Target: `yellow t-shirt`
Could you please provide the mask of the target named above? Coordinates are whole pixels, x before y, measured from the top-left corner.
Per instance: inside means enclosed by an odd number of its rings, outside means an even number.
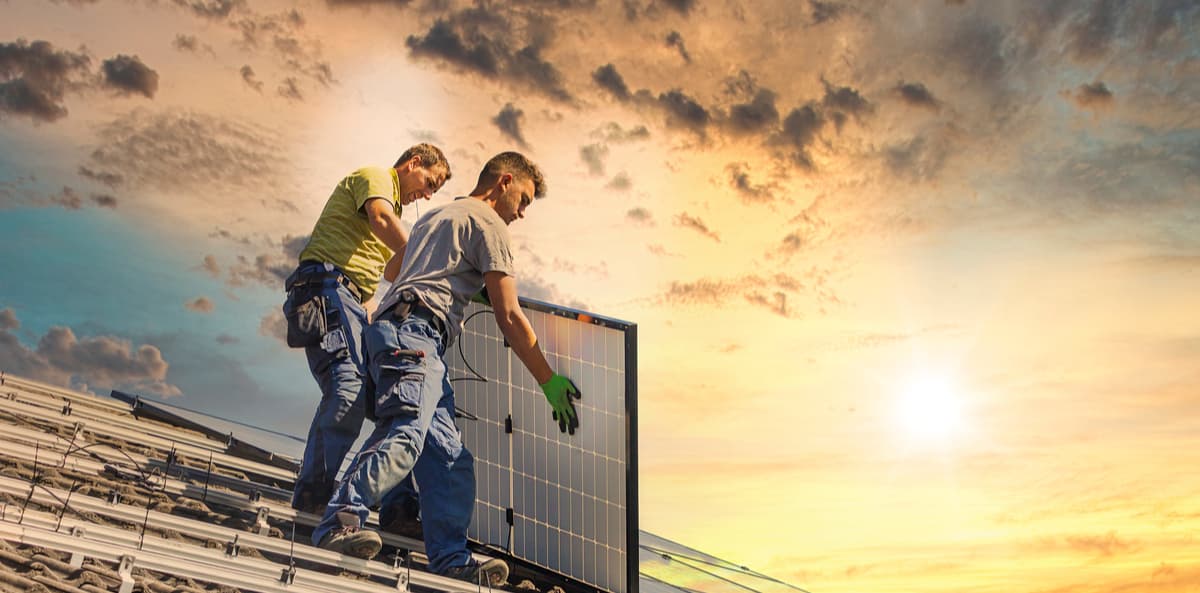
[[[384,267],[393,254],[392,250],[372,233],[363,207],[368,199],[378,197],[391,201],[398,217],[402,209],[399,200],[399,186],[397,173],[394,168],[364,167],[345,177],[335,188],[316,223],[308,243],[299,256],[299,261],[318,261],[332,264],[340,268],[359,289],[364,303],[374,294]]]

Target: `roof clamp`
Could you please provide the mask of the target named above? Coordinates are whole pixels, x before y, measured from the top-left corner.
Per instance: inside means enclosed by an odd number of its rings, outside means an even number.
[[[61,410],[61,414],[64,416],[70,416],[72,411],[72,406],[70,401],[68,400],[65,404]]]
[[[77,570],[81,569],[85,555],[80,551],[77,550],[72,552],[71,556],[69,560],[69,565],[72,569]],[[76,525],[71,528],[70,535],[74,537],[81,538],[85,535],[85,530],[82,526]]]
[[[296,572],[295,563],[291,562],[288,567],[282,568],[279,582],[285,585],[290,585],[294,583]]]
[[[113,505],[117,505],[121,503],[121,493],[115,488],[109,491],[107,500],[108,504]]]
[[[234,534],[233,540],[225,543],[225,555],[232,558],[235,558],[239,556],[240,550],[239,538],[238,534]]]
[[[263,506],[258,508],[255,525],[259,534],[265,536],[269,535],[270,526],[268,522],[270,515],[270,508]]]
[[[255,489],[249,493],[249,502],[259,502],[262,497],[262,493],[260,489]]]
[[[117,573],[121,580],[118,593],[132,593],[135,582],[133,578],[132,571],[135,557],[131,555],[121,555],[120,562]]]
[[[411,581],[411,555],[398,549],[395,554],[393,568],[397,570],[397,575],[396,590],[407,593],[409,590],[409,585]],[[400,571],[402,560],[404,570]]]

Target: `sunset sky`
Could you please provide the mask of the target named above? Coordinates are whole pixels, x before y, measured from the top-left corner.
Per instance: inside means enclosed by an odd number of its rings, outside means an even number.
[[[447,151],[454,176],[434,199],[405,212],[405,221],[470,190],[482,162],[501,150],[522,149],[543,167],[550,191],[512,228],[521,293],[639,324],[640,520],[645,529],[821,593],[1196,591],[1200,588],[1200,7],[1194,0],[1088,1],[546,0],[471,3],[460,0],[0,0],[0,369],[101,394],[120,388],[296,434],[305,432],[319,394],[301,355],[280,341],[282,281],[336,181],[361,165],[388,165],[413,142],[432,141]]]

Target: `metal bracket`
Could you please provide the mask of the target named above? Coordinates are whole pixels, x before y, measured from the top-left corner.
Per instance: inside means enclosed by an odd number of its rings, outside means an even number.
[[[404,570],[397,573],[396,590],[406,593],[409,592],[409,585],[411,581],[411,555],[406,552],[402,554],[400,550],[397,550],[394,561],[394,568],[399,570],[401,561],[403,558],[404,566]]]
[[[135,582],[132,575],[132,571],[135,560],[135,557],[131,555],[121,555],[120,562],[117,573],[121,580],[118,593],[132,593]]]
[[[294,562],[287,567],[283,568],[279,580],[281,584],[288,585],[293,584],[296,576],[296,570]]]
[[[240,551],[239,536],[235,533],[233,541],[226,542],[225,547],[225,555],[234,558],[239,556]]]
[[[112,505],[116,505],[121,503],[121,493],[117,489],[113,489],[109,491],[107,500],[108,504]]]
[[[259,534],[265,536],[269,534],[270,526],[268,522],[268,519],[270,515],[270,511],[268,507],[263,506],[258,508],[255,525]]]
[[[61,414],[64,416],[70,416],[72,411],[72,405],[70,401],[67,401],[65,405],[61,408]]]
[[[73,551],[69,560],[69,565],[72,569],[77,570],[81,569],[86,555],[79,551]],[[85,530],[82,526],[76,525],[71,528],[70,533],[71,536],[81,538],[85,535]]]

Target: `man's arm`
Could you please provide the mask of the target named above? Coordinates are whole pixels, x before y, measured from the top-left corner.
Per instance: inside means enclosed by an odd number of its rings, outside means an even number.
[[[369,226],[373,234],[377,237],[394,252],[393,258],[386,265],[384,271],[384,277],[390,281],[394,280],[399,271],[409,236],[403,227],[400,218],[396,215],[392,201],[380,197],[375,197],[367,200],[363,207],[368,219]],[[387,276],[391,269],[391,277]]]
[[[562,432],[574,433],[579,424],[578,417],[571,399],[580,399],[580,390],[567,378],[553,372],[539,346],[533,329],[520,309],[515,280],[502,272],[493,271],[484,274],[485,285],[499,327],[513,351],[539,384],[553,411],[553,417]]]
[[[539,384],[547,383],[554,374],[537,343],[537,338],[528,320],[520,309],[515,280],[504,272],[485,272],[484,280],[498,326],[508,342],[512,350],[530,372]]]

